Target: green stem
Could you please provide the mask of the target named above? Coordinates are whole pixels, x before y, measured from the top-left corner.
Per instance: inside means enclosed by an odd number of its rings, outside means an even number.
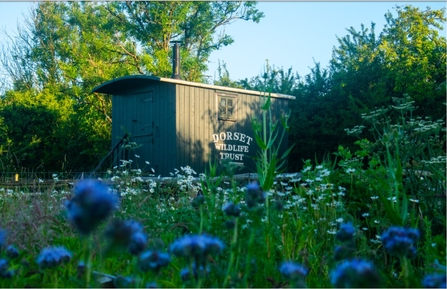
[[[235,252],[234,254],[234,249],[236,245],[237,241],[238,231],[238,218],[235,218],[235,224],[234,228],[232,241],[231,246],[231,252],[230,259],[224,281],[223,288],[227,288],[226,287],[230,278],[230,274],[231,270],[234,260]]]
[[[91,267],[92,259],[92,237],[91,235],[86,238],[86,257],[85,255],[86,263],[86,287],[90,287],[89,286],[91,279],[91,273],[92,265]]]
[[[200,205],[200,223],[199,234],[201,234],[203,229],[203,224],[204,220],[203,213],[203,205]]]
[[[255,237],[254,231],[252,228],[249,241],[247,248],[247,255],[245,267],[244,282],[244,286],[245,288],[249,288],[248,283],[248,279],[250,263],[250,249],[254,240],[254,235]]]
[[[404,279],[405,288],[409,288],[409,268],[408,259],[406,257],[402,257],[401,259],[402,263],[402,275]]]

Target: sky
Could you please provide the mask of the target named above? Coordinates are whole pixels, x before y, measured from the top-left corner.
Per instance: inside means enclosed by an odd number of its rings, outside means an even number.
[[[208,63],[209,69],[206,73],[210,81],[217,78],[218,62],[225,63],[231,79],[236,80],[251,78],[260,74],[264,71],[267,59],[269,64],[279,68],[287,69],[291,67],[293,72],[297,72],[301,76],[307,75],[317,62],[324,68],[329,64],[334,46],[338,46],[337,37],[343,37],[349,33],[345,30],[352,26],[358,31],[363,23],[368,29],[372,22],[376,23],[375,33],[380,34],[386,22],[384,15],[389,11],[396,15],[394,7],[398,5],[403,6],[407,4],[424,9],[428,6],[432,9],[446,8],[446,2],[413,2],[409,1],[395,2],[349,2],[258,2],[258,9],[266,14],[258,24],[247,21],[237,21],[225,27],[225,32],[233,37],[234,43],[217,51],[213,52]],[[11,35],[15,34],[17,30],[17,24],[21,25],[27,15],[32,2],[4,2],[0,1],[0,43],[6,40],[2,30]]]

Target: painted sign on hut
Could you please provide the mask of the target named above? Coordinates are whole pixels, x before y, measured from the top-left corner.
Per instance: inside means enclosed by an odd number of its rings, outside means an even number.
[[[224,159],[241,166],[240,172],[256,172],[253,158],[258,153],[250,118],[261,115],[260,105],[262,92],[191,82],[178,79],[139,75],[113,79],[95,88],[93,92],[112,95],[112,148],[116,146],[125,135],[140,146],[126,156],[139,168],[148,168],[146,161],[150,162],[150,167],[155,169],[155,174],[165,176],[184,166],[189,166],[197,172],[204,172],[208,167],[210,161],[221,163]],[[295,98],[293,96],[271,93],[273,115],[278,119],[282,113],[288,112],[288,101]],[[283,152],[287,149],[287,137],[281,148]],[[114,166],[120,164],[116,158]]]

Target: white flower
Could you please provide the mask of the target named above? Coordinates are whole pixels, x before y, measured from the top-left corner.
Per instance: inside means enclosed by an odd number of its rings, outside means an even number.
[[[378,199],[380,197],[376,196],[371,196],[371,199],[374,200]]]
[[[330,175],[330,171],[327,169],[325,169],[321,171],[320,174],[321,177],[325,177]]]
[[[356,170],[353,168],[349,168],[345,170],[346,172],[346,173],[350,174],[355,172]]]
[[[369,216],[369,213],[363,213],[362,216],[366,218],[367,217]]]
[[[135,155],[136,158],[140,158],[140,156],[136,154]]]
[[[340,218],[336,220],[336,222],[341,223],[345,220],[342,218]]]
[[[393,198],[388,197],[387,199],[391,201],[396,202],[397,200],[396,196],[391,197]]]
[[[410,197],[410,200],[409,198],[410,202],[418,203],[420,201],[416,199],[411,199]]]
[[[311,166],[309,166],[305,168],[302,170],[302,173],[304,173],[308,171],[313,167]]]
[[[327,233],[333,235],[334,235],[338,232],[335,230],[328,230]]]
[[[381,222],[378,220],[374,220],[374,224],[375,223],[377,224]]]
[[[148,166],[150,163],[149,161],[145,161],[145,162]],[[172,174],[172,173],[171,172],[171,174]]]
[[[308,195],[312,195],[314,191],[313,190],[309,190],[305,193]]]

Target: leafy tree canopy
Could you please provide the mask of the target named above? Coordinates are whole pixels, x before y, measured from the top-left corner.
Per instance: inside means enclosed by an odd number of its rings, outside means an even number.
[[[75,151],[79,154],[68,160],[70,168],[75,169],[75,164],[80,163],[74,158],[82,158],[83,167],[94,167],[110,148],[111,101],[109,97],[91,92],[92,88],[113,78],[134,74],[146,74],[164,77],[170,77],[172,73],[171,56],[171,40],[181,40],[182,78],[191,81],[204,81],[203,73],[207,70],[208,59],[212,52],[232,43],[233,39],[222,29],[236,20],[259,22],[264,15],[256,8],[257,2],[193,2],[177,1],[155,2],[74,2],[40,2],[36,4],[29,17],[25,27],[19,27],[18,35],[9,37],[10,41],[2,45],[0,53],[0,61],[3,67],[3,73],[11,80],[0,101],[0,105],[5,117],[9,109],[15,106],[28,107],[28,102],[38,106],[40,110],[47,109],[58,113],[56,122],[67,121],[65,134],[60,134],[45,145],[57,143],[67,151]],[[20,141],[9,134],[9,142],[13,147],[26,146],[26,141]],[[40,105],[41,99],[45,95],[51,95],[57,101],[49,105]],[[15,119],[9,116],[2,124],[4,132],[9,132],[9,122]],[[17,170],[22,165],[32,165],[32,161],[25,163],[14,162]],[[48,162],[42,168],[58,167]],[[70,109],[66,108],[66,103],[70,103]],[[35,121],[35,126],[42,122]],[[64,158],[60,155],[54,157]]]

